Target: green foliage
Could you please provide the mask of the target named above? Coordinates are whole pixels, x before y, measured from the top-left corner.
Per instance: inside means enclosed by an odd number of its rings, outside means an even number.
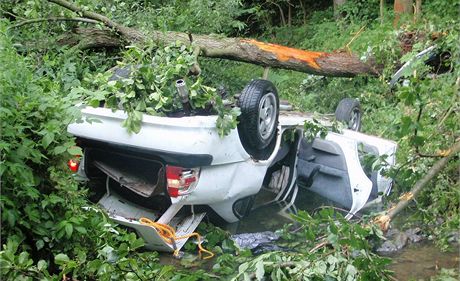
[[[247,15],[252,13],[252,9],[244,9],[240,0],[232,0],[228,1],[220,0],[215,1],[209,0],[192,0],[186,1],[174,0],[144,1],[122,0],[100,1],[89,1],[80,1],[86,9],[98,12],[105,15],[125,25],[129,26],[133,25],[146,31],[154,29],[165,31],[178,31],[207,34],[212,33],[225,34],[241,32],[246,26],[244,22],[238,19],[242,16]]]
[[[240,113],[238,108],[229,108],[224,105],[221,97],[214,88],[203,85],[201,77],[194,78],[186,76],[190,69],[196,62],[192,47],[188,47],[180,44],[158,48],[151,42],[142,48],[131,45],[124,54],[124,61],[118,63],[118,68],[130,71],[127,77],[114,76],[117,79],[109,79],[114,75],[114,71],[92,74],[85,78],[86,84],[73,90],[72,93],[84,94],[89,105],[97,107],[103,102],[105,107],[115,110],[121,109],[129,115],[122,125],[130,132],[138,133],[141,129],[143,113],[162,116],[182,110],[182,104],[175,88],[175,80],[180,79],[185,80],[189,86],[189,97],[192,110],[202,110],[214,108],[218,116],[216,123],[217,129],[220,136],[224,136],[237,126],[237,117]]]
[[[157,261],[154,255],[135,254],[140,258],[127,258],[144,243],[134,235],[123,230],[116,230],[100,210],[89,203],[86,198],[86,191],[80,189],[70,175],[63,168],[63,159],[82,152],[75,148],[74,140],[65,131],[66,125],[78,117],[78,112],[73,107],[79,96],[71,94],[62,97],[62,91],[68,88],[68,83],[74,84],[78,79],[70,66],[57,76],[42,76],[40,69],[34,69],[30,62],[30,57],[23,58],[17,54],[9,38],[5,34],[3,22],[0,27],[0,60],[2,68],[0,75],[0,84],[2,120],[1,159],[2,191],[0,198],[2,213],[2,239],[3,249],[0,253],[1,278],[12,280],[57,279],[70,272],[73,277],[86,276],[106,280],[113,276],[130,275],[122,269],[130,263],[138,263],[137,259],[142,258],[149,262]],[[76,59],[71,52],[64,52],[61,56],[67,56],[66,60]],[[52,65],[45,60],[41,70]]]
[[[238,273],[232,280],[246,280],[252,276],[257,280],[268,278],[272,280],[390,280],[389,273],[385,268],[390,260],[378,256],[371,251],[371,246],[367,240],[372,239],[377,239],[382,236],[381,231],[372,224],[365,226],[358,224],[350,223],[332,209],[326,207],[313,216],[301,211],[294,217],[298,224],[285,227],[281,234],[284,241],[280,244],[296,250],[292,252],[269,252],[252,258],[239,266]]]
[[[459,270],[457,269],[441,269],[439,273],[435,276],[430,278],[431,281],[453,281],[458,280],[459,272]]]
[[[159,265],[157,252],[137,252],[145,243],[133,233],[115,227],[103,212],[87,200],[87,192],[79,187],[64,166],[65,159],[81,152],[75,145],[73,138],[66,133],[66,126],[79,116],[73,105],[81,99],[75,92],[69,93],[69,87],[80,83],[81,77],[77,76],[75,70],[79,54],[71,50],[63,52],[56,57],[42,56],[43,64],[36,67],[31,63],[38,53],[23,57],[17,53],[9,37],[5,35],[5,24],[0,24],[0,61],[2,69],[0,73],[0,84],[2,120],[1,159],[2,192],[0,198],[2,213],[2,223],[1,234],[3,247],[0,253],[0,264],[1,278],[7,280],[62,280],[64,275],[77,279],[109,280],[114,279],[150,279],[169,280],[174,277],[180,279],[186,276],[169,267]],[[194,276],[198,279],[207,278],[207,273],[198,270]],[[59,63],[60,71],[55,70],[55,63]]]
[[[313,118],[313,120],[311,121],[305,121],[304,124],[304,137],[309,141],[313,141],[316,137],[325,138],[329,130],[330,129],[324,126],[317,120]]]
[[[342,16],[341,20],[348,21],[357,21],[361,24],[366,21],[374,20],[378,18],[379,14],[379,1],[377,0],[372,1],[360,0],[349,0],[342,5],[338,7],[337,13]]]

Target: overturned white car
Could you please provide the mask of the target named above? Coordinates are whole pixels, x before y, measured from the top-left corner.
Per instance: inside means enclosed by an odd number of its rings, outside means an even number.
[[[134,229],[143,237],[150,249],[170,251],[182,248],[187,239],[168,242],[163,239],[155,229],[143,224],[138,220],[142,217],[174,227],[178,236],[192,233],[205,215],[231,222],[237,221],[250,212],[255,198],[262,190],[270,192],[273,196],[270,200],[292,204],[301,188],[306,188],[336,202],[349,210],[350,217],[381,194],[389,193],[392,181],[380,175],[379,171],[364,171],[359,156],[364,153],[386,158],[386,163],[394,164],[395,142],[359,133],[361,111],[358,102],[353,99],[344,99],[336,110],[337,117],[349,123],[349,128],[340,133],[329,132],[324,139],[317,137],[313,142],[304,137],[304,122],[312,120],[312,115],[290,111],[286,105],[280,106],[277,92],[273,84],[266,80],[253,80],[248,84],[237,99],[242,112],[239,125],[225,137],[219,137],[216,128],[216,116],[159,117],[147,115],[143,116],[142,129],[139,134],[130,134],[120,125],[127,116],[124,112],[103,108],[82,107],[82,116],[101,121],[70,124],[68,128],[84,151],[78,167],[72,163],[79,176],[104,188],[104,195],[98,202],[116,222]],[[326,117],[320,122],[327,126],[331,124]]]

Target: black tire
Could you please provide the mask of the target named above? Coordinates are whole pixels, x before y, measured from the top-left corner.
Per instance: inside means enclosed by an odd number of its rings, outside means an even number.
[[[238,130],[241,141],[246,151],[254,158],[260,160],[268,159],[275,147],[278,122],[279,108],[279,98],[275,86],[268,80],[257,79],[250,82],[243,90],[239,98],[239,104],[241,111],[239,118]],[[261,114],[265,115],[263,118]]]
[[[335,114],[336,120],[342,122],[346,124],[348,129],[356,131],[360,131],[361,127],[361,119],[362,113],[360,103],[357,99],[349,98],[343,98],[339,103],[336,109]]]

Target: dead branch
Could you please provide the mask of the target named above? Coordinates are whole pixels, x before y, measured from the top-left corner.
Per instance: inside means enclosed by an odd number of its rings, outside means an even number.
[[[388,230],[389,224],[394,217],[407,207],[412,200],[417,197],[422,190],[447,164],[451,158],[455,155],[460,152],[460,141],[456,140],[458,141],[450,148],[444,152],[445,156],[439,160],[431,167],[423,178],[416,182],[413,188],[408,192],[402,195],[398,203],[387,210],[385,214],[379,216],[375,219],[375,223],[379,224],[380,228],[384,231]]]

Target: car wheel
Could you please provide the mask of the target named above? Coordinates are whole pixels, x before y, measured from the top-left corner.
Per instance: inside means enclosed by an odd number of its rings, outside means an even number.
[[[335,114],[336,120],[346,123],[348,129],[355,131],[360,131],[361,127],[361,119],[362,113],[360,104],[357,99],[349,98],[343,98],[339,103],[336,109]]]
[[[264,160],[269,158],[275,147],[279,112],[279,98],[275,86],[268,80],[257,79],[250,82],[243,90],[239,98],[239,104],[241,111],[239,118],[238,130],[242,144],[248,153],[257,160]]]

